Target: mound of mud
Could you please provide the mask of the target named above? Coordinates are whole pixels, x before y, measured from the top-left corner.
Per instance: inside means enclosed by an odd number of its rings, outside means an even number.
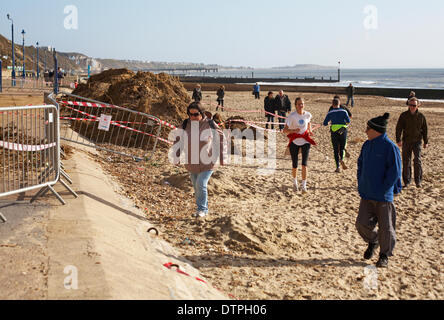
[[[97,75],[91,76],[86,84],[81,84],[74,90],[73,94],[92,99],[124,107],[141,112],[153,115],[171,123],[176,125],[187,117],[186,109],[191,101],[189,96],[182,84],[177,78],[164,73],[159,74],[155,74],[148,72],[141,72],[135,73],[126,69],[111,69]]]

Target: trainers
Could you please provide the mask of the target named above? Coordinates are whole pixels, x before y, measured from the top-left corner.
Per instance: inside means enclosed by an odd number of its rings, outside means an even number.
[[[422,186],[421,183],[416,183],[416,187],[419,188],[423,187]]]
[[[302,189],[302,193],[305,194],[309,191],[308,190],[306,186],[303,186]]]
[[[342,162],[341,160],[341,165],[343,170],[347,170],[348,168],[343,160]]]
[[[369,260],[373,257],[375,249],[377,245],[378,244],[369,243],[368,247],[364,254],[364,258],[365,260]]]
[[[388,257],[384,254],[380,254],[380,256],[378,262],[376,263],[376,267],[381,268],[387,268],[388,266]]]
[[[350,158],[351,157],[347,150],[343,150],[345,151],[345,156],[346,158]]]
[[[340,173],[341,171],[339,167],[335,170],[336,173]]]
[[[209,214],[207,212],[201,211],[198,213],[198,216],[202,218],[207,216]]]

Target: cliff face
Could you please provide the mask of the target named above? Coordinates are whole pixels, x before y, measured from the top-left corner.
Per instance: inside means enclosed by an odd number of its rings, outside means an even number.
[[[12,59],[11,55],[12,51],[12,42],[0,34],[0,57],[2,61],[2,66],[5,70],[8,66],[12,66]],[[70,54],[57,52],[57,55],[59,67],[66,71],[74,70],[75,71],[82,71],[82,68],[76,64],[76,61],[70,59]],[[36,70],[37,50],[35,46],[26,46],[26,37],[25,39],[25,66],[27,70]],[[45,58],[47,65],[47,69],[54,69],[53,53],[48,50],[48,47],[39,47],[39,65],[41,72],[43,72]],[[22,44],[17,43],[17,40],[21,38],[15,39],[15,59],[17,67],[23,65],[23,49]]]

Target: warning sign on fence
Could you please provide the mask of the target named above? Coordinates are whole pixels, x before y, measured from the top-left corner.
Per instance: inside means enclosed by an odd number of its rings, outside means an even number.
[[[110,124],[111,124],[112,117],[113,116],[109,115],[102,114],[99,119],[99,125],[98,129],[101,130],[105,131],[109,131]]]

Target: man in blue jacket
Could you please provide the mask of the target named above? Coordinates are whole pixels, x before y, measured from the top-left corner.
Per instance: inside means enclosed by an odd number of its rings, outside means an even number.
[[[394,194],[400,193],[402,188],[401,180],[402,172],[402,163],[400,151],[396,144],[389,139],[386,133],[387,123],[390,115],[387,113],[383,116],[372,119],[367,123],[367,132],[368,139],[363,146],[358,161],[358,168],[357,172],[358,186],[361,202],[356,223],[356,228],[363,239],[368,243],[368,247],[364,255],[364,259],[368,260],[372,258],[376,247],[380,245],[380,255],[376,266],[380,268],[384,268],[388,266],[388,257],[392,256],[396,241],[396,211],[393,204]],[[379,230],[375,229],[377,223]]]
[[[340,107],[340,99],[334,99],[332,107],[329,111],[323,123],[324,126],[327,126],[331,121],[331,139],[333,147],[335,163],[336,163],[336,172],[340,174],[340,165],[342,166],[343,170],[347,170],[348,168],[344,162],[345,150],[347,142],[347,128],[351,120],[347,111]]]
[[[253,88],[253,93],[255,97],[255,99],[260,99],[260,85],[257,83],[256,83]]]

